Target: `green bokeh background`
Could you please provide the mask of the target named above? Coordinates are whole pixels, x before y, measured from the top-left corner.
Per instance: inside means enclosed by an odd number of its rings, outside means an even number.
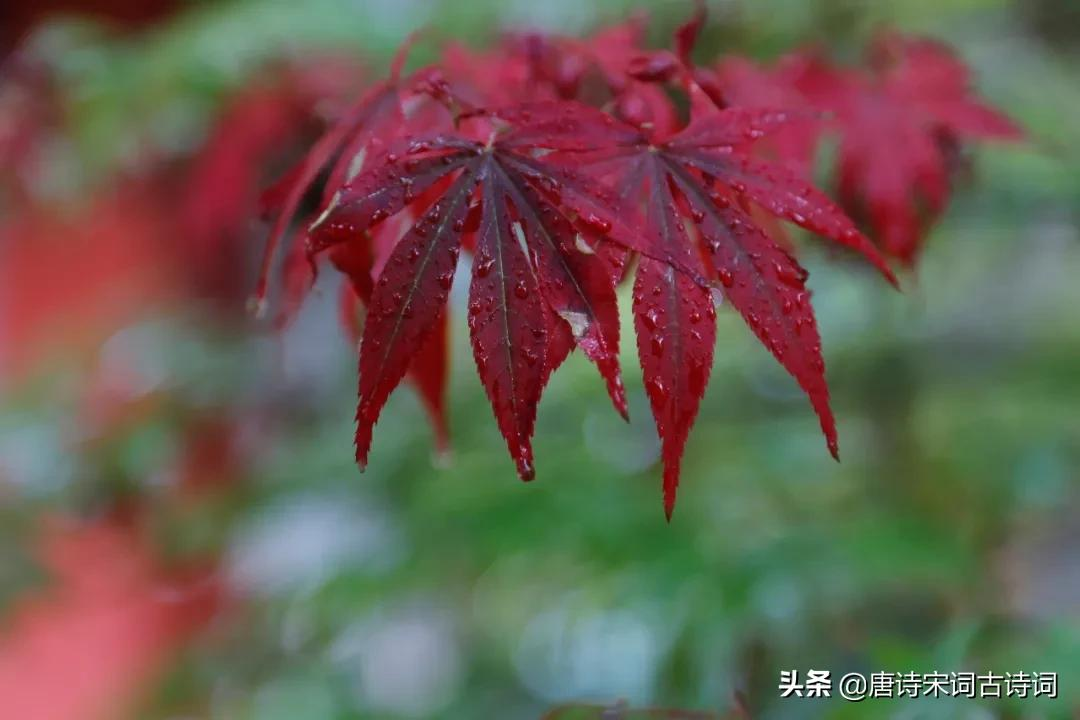
[[[663,521],[657,449],[626,316],[623,358],[633,417],[629,427],[614,416],[594,369],[577,354],[553,378],[540,408],[536,434],[537,481],[518,482],[469,357],[460,284],[456,284],[451,412],[453,460],[432,465],[430,433],[419,403],[407,388],[394,394],[377,428],[369,470],[360,476],[350,457],[355,373],[347,343],[336,333],[331,289],[316,294],[285,338],[222,337],[205,331],[196,312],[154,319],[134,329],[141,348],[169,377],[179,404],[274,402],[277,419],[248,479],[215,506],[193,516],[158,508],[163,546],[176,553],[213,547],[250,596],[243,611],[190,648],[146,702],[145,717],[178,717],[191,707],[210,717],[273,720],[382,717],[535,718],[552,705],[575,700],[726,710],[739,690],[757,718],[1068,718],[1080,710],[1080,280],[1080,8],[1068,0],[896,0],[892,2],[734,0],[716,4],[701,55],[732,50],[763,59],[812,41],[852,60],[873,29],[884,23],[945,38],[973,65],[981,92],[1020,121],[1032,135],[1024,146],[977,148],[973,175],[931,237],[920,269],[897,295],[863,268],[833,260],[814,239],[800,237],[815,297],[844,462],[830,460],[809,404],[732,312],[721,310],[713,376],[687,450],[675,520]],[[194,3],[179,16],[140,36],[120,41],[80,23],[57,24],[40,41],[55,44],[70,103],[75,185],[99,186],[135,147],[156,146],[178,153],[198,143],[218,102],[275,56],[325,47],[355,52],[379,65],[415,26],[431,26],[435,35],[481,42],[502,23],[576,32],[627,14],[628,2],[248,0]],[[912,701],[779,700],[780,669],[848,671],[1057,671],[1060,700]],[[69,458],[80,472],[44,468],[62,479],[7,502],[4,533],[15,538],[30,515],[57,506],[85,508],[116,481],[149,475],[175,448],[176,411],[119,439],[100,456]],[[19,389],[0,410],[0,433],[63,423],[71,399],[47,382]],[[652,11],[652,31],[660,41],[690,10],[686,2],[639,3]]]

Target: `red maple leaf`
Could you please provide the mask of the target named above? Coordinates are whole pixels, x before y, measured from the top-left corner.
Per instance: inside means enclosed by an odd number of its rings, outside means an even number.
[[[823,123],[819,113],[814,112],[799,86],[807,74],[814,72],[814,57],[802,54],[792,54],[769,66],[760,65],[742,56],[726,56],[711,69],[702,70],[707,82],[704,86],[722,107],[735,107],[790,111],[790,121],[772,133],[758,148],[809,179],[817,145],[823,128]]]
[[[442,66],[448,76],[454,78],[456,95],[472,107],[494,104],[500,106],[528,100],[556,99],[556,92],[545,77],[538,76],[536,62],[529,52],[531,46],[525,39],[507,38],[494,51],[478,52],[456,43],[449,44],[443,53]]]
[[[786,167],[754,159],[748,152],[750,144],[785,122],[786,116],[771,110],[718,109],[691,80],[694,114],[686,128],[670,136],[625,128],[616,146],[591,158],[600,176],[612,183],[629,206],[644,206],[644,232],[651,256],[641,259],[634,287],[634,315],[645,385],[663,444],[665,509],[669,516],[673,509],[683,448],[708,380],[715,338],[713,299],[709,288],[694,283],[693,274],[718,278],[721,292],[742,315],[756,335],[806,391],[818,415],[831,453],[838,454],[835,425],[829,406],[820,343],[802,267],[749,213],[754,206],[863,253],[893,282],[888,266],[854,224],[823,194]],[[693,272],[688,276],[653,258],[674,257]]]
[[[626,401],[617,360],[619,329],[614,286],[624,273],[628,251],[640,255],[634,298],[639,354],[652,407],[664,445],[666,514],[673,510],[681,454],[710,373],[714,338],[713,285],[728,297],[759,337],[809,394],[834,455],[836,442],[819,343],[803,269],[749,214],[756,206],[864,253],[892,280],[891,272],[866,238],[824,195],[784,167],[755,159],[748,153],[755,141],[788,119],[770,110],[718,110],[693,81],[685,63],[703,18],[701,13],[677,32],[677,53],[638,53],[628,24],[599,45],[604,52],[569,64],[600,69],[614,100],[630,93],[669,101],[657,81],[679,78],[692,90],[693,122],[680,131],[646,117],[627,117],[613,102],[610,114],[569,99],[482,110],[485,92],[493,92],[492,106],[510,97],[500,89],[488,90],[468,71],[464,79],[438,68],[400,81],[397,73],[355,107],[355,118],[385,118],[379,123],[350,120],[315,147],[298,176],[289,177],[294,197],[336,153],[336,169],[324,191],[324,210],[306,234],[309,257],[329,250],[333,263],[352,280],[342,314],[355,319],[355,299],[368,307],[360,341],[356,452],[358,464],[366,465],[374,427],[386,399],[407,373],[423,387],[422,361],[433,356],[437,375],[446,371],[433,341],[444,347],[445,309],[462,247],[474,253],[468,315],[474,357],[498,424],[523,480],[534,477],[531,443],[538,402],[549,376],[577,346],[599,369],[616,409],[625,416]],[[426,95],[440,99],[458,116],[409,113],[402,100]],[[568,69],[551,82],[551,97],[578,92]],[[471,57],[458,51],[453,61],[468,70]],[[536,42],[546,63],[554,44]],[[535,66],[529,77],[544,79]],[[280,220],[276,238],[288,227]],[[518,64],[509,73],[527,72]]]
[[[962,140],[978,138],[1016,140],[1023,136],[1019,128],[1007,117],[972,96],[970,71],[950,50],[938,42],[889,34],[880,35],[871,49],[874,69],[870,72],[829,68],[820,63],[815,71],[798,81],[813,104],[834,114],[841,137],[838,160],[838,190],[841,201],[853,214],[866,219],[883,251],[909,265],[913,263],[923,243],[925,232],[946,206],[950,193],[951,149]]]
[[[885,260],[843,211],[803,177],[818,129],[813,123],[792,128],[811,114],[774,107],[832,103],[857,91],[813,57],[800,57],[768,71],[730,64],[715,71],[694,67],[689,58],[705,17],[701,11],[677,31],[674,51],[641,52],[632,23],[601,34],[589,49],[563,38],[522,37],[503,44],[506,78],[518,78],[547,100],[523,103],[518,89],[486,81],[477,66],[500,58],[453,51],[443,64],[402,79],[398,72],[355,107],[352,116],[315,147],[288,186],[293,194],[312,185],[320,169],[333,161],[319,218],[305,230],[306,254],[294,248],[288,267],[303,268],[324,252],[351,281],[342,302],[343,316],[355,328],[360,304],[367,308],[360,337],[356,453],[361,467],[367,462],[374,426],[390,393],[408,375],[440,419],[445,367],[446,306],[462,248],[473,255],[467,317],[476,366],[521,478],[534,477],[531,443],[538,401],[550,375],[576,346],[597,366],[620,413],[626,404],[617,358],[619,331],[614,287],[637,257],[633,298],[638,350],[650,403],[663,443],[665,511],[670,518],[678,483],[680,458],[710,375],[715,337],[714,293],[722,294],[809,396],[832,454],[837,455],[836,428],[829,405],[820,341],[804,271],[774,228],[775,221],[791,222],[863,255],[895,284]],[[924,49],[907,55],[936,89],[912,87],[903,72],[890,70],[889,95],[921,93],[906,101],[923,122],[959,135],[987,117],[956,97],[962,84],[939,55]],[[690,120],[681,127],[665,86],[669,81],[689,95]],[[285,235],[296,204],[287,205],[274,237]],[[772,138],[772,162],[757,157],[763,141]],[[753,81],[762,76],[773,85],[754,93]],[[602,93],[595,95],[589,77],[600,77]]]
[[[313,229],[313,252],[370,241],[362,233],[436,192],[435,196],[394,246],[373,289],[360,347],[360,379],[357,438],[357,461],[366,464],[373,426],[385,401],[441,320],[462,244],[476,247],[469,304],[469,321],[475,360],[503,435],[524,479],[533,478],[531,439],[537,404],[547,379],[576,344],[599,367],[616,408],[625,415],[626,403],[617,361],[618,323],[614,289],[618,252],[588,244],[596,232],[649,254],[623,219],[618,198],[561,165],[545,161],[540,151],[594,150],[610,142],[614,121],[608,116],[573,102],[520,106],[501,113],[499,120],[513,124],[498,131],[487,117],[464,122],[459,131],[416,137],[391,144],[380,158],[337,193],[335,203]],[[659,258],[686,269],[660,249]]]
[[[349,279],[340,289],[340,308],[342,325],[356,348],[360,348],[363,308],[370,305],[375,280],[380,274],[394,247],[416,220],[415,212],[411,209],[401,213],[391,222],[381,224],[360,242],[340,242],[330,250],[330,259],[334,266]],[[449,352],[448,317],[445,313],[420,350],[410,362],[407,375],[419,395],[428,414],[434,430],[437,450],[442,456],[449,452],[449,430],[446,417],[445,398],[449,369]]]
[[[704,100],[697,120],[670,138],[621,124],[604,114],[572,102],[520,106],[462,124],[464,129],[392,142],[372,164],[336,193],[334,202],[313,229],[311,250],[359,253],[371,240],[366,231],[428,198],[427,205],[393,248],[372,290],[360,348],[360,381],[356,439],[358,462],[366,464],[372,429],[386,400],[440,323],[465,235],[475,235],[475,259],[469,305],[469,322],[475,359],[501,430],[523,478],[533,477],[531,439],[537,404],[548,377],[576,344],[601,370],[616,408],[625,413],[625,399],[617,363],[618,326],[614,289],[619,263],[605,261],[613,253],[604,242],[594,246],[586,237],[599,234],[643,255],[634,293],[640,355],[657,424],[665,444],[665,508],[673,509],[680,456],[711,368],[714,312],[707,277],[714,276],[766,344],[810,394],[834,453],[836,432],[828,406],[820,349],[802,269],[753,222],[739,203],[750,202],[867,254],[891,279],[891,274],[871,245],[827,198],[787,170],[750,158],[744,148],[784,118],[770,111],[718,111]],[[618,167],[614,194],[569,170],[567,159],[578,156]],[[626,222],[644,201],[645,233],[634,232]],[[691,222],[704,241],[698,244],[685,229]],[[700,250],[711,256],[712,269],[704,269]]]

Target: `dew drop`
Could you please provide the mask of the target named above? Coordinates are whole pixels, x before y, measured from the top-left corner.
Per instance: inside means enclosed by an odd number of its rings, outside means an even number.
[[[480,258],[475,267],[475,271],[478,278],[484,278],[488,276],[493,268],[494,262],[493,258],[489,257]]]
[[[710,319],[715,318],[715,307],[718,307],[722,305],[724,301],[724,294],[716,287],[710,289],[710,294],[712,301],[712,305],[706,307],[706,311]]]
[[[519,475],[524,481],[529,482],[535,478],[535,470],[530,459],[526,457],[522,456],[516,459],[516,464]]]
[[[611,222],[591,213],[581,219],[585,224],[599,233],[606,233],[610,231],[612,226]]]
[[[777,261],[774,265],[775,273],[778,279],[785,284],[798,289],[802,287],[806,277],[806,272],[797,266],[783,264]]]
[[[646,383],[646,387],[651,398],[657,403],[662,405],[666,403],[668,395],[666,385],[659,379],[655,378],[650,380]]]

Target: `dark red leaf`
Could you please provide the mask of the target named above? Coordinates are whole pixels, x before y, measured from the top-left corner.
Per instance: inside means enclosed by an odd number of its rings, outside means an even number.
[[[862,254],[895,286],[897,281],[888,265],[869,240],[856,228],[854,224],[827,196],[784,166],[764,162],[748,156],[736,154],[720,157],[690,146],[678,146],[672,143],[671,157],[689,167],[693,167],[714,178],[724,178],[724,184],[773,214],[820,235],[831,239]]]
[[[471,173],[465,172],[449,190],[445,198],[437,202],[424,214],[395,247],[374,288],[360,347],[356,448],[357,463],[362,467],[366,466],[372,429],[387,398],[403,377],[409,364],[435,329],[443,312],[454,275],[469,198],[477,178]]]
[[[401,124],[401,110],[397,87],[390,82],[376,87],[357,102],[346,113],[311,149],[300,163],[288,173],[287,178],[293,181],[287,191],[281,185],[273,192],[281,208],[268,238],[261,269],[253,300],[256,308],[260,311],[265,305],[268,288],[269,273],[278,247],[294,222],[303,197],[327,165],[346,143],[354,151],[376,136]]]
[[[376,262],[373,251],[389,256],[398,241],[396,237],[384,248],[373,248],[380,241],[365,234],[334,246],[330,252],[332,263],[349,279],[342,286],[339,304],[342,325],[351,342],[359,349],[362,308],[370,301],[373,288],[372,274],[375,269],[382,271],[386,258]],[[437,451],[441,454],[449,453],[449,432],[446,414],[445,401],[449,362],[448,313],[443,313],[435,328],[410,363],[407,376],[416,389],[429,416],[435,435]]]
[[[480,377],[493,407],[496,419],[522,479],[527,481],[534,478],[531,438],[545,375],[548,329],[543,300],[523,243],[516,238],[510,217],[508,197],[501,191],[502,182],[490,175],[499,171],[489,160],[483,170],[482,199],[483,209],[469,299],[469,324],[474,356]]]
[[[677,55],[683,63],[689,65],[691,61],[691,55],[707,19],[707,13],[704,0],[696,0],[694,13],[690,19],[678,27],[675,33],[675,50]]]
[[[710,73],[726,107],[783,111],[786,119],[780,126],[769,130],[768,136],[759,147],[765,156],[785,164],[806,178],[810,178],[816,148],[824,126],[822,115],[814,111],[808,100],[798,88],[798,82],[813,70],[813,59],[804,55],[792,55],[783,58],[772,66],[760,66],[745,58],[734,56],[725,57]]]
[[[619,199],[590,180],[535,156],[536,149],[591,148],[602,140],[591,124],[614,127],[613,120],[569,103],[554,114],[549,107],[522,108],[511,114],[518,127],[480,143],[466,134],[416,137],[390,146],[344,188],[314,228],[313,252],[338,247],[405,209],[421,192],[436,192],[443,180],[461,175],[425,216],[406,233],[376,285],[361,348],[361,408],[358,414],[358,457],[364,460],[370,440],[370,430],[387,395],[401,379],[400,366],[414,358],[426,329],[438,314],[402,296],[403,289],[426,285],[416,293],[430,292],[431,278],[412,277],[399,255],[404,252],[424,256],[435,231],[423,226],[445,221],[448,202],[454,207],[451,225],[457,235],[467,231],[472,212],[471,185],[479,183],[479,220],[470,317],[477,362],[501,429],[523,478],[533,476],[530,441],[538,398],[549,375],[577,344],[604,375],[615,407],[625,416],[626,401],[618,366],[618,319],[613,284],[625,260],[623,252],[595,249],[599,244],[620,241],[648,252],[621,211]],[[381,306],[379,285],[388,279],[396,293],[384,293]],[[382,347],[377,358],[363,348]],[[442,263],[437,274],[449,272]]]
[[[711,293],[668,266],[646,258],[642,260],[634,283],[633,306],[639,356],[647,394],[661,440],[664,466],[663,491],[665,513],[669,521],[674,510],[682,453],[710,375],[715,339],[715,314]]]
[[[698,222],[701,238],[722,283],[724,295],[740,313],[754,333],[806,392],[818,416],[831,455],[839,457],[835,424],[829,405],[820,341],[808,291],[805,286],[807,272],[724,194],[708,195],[685,171],[676,171],[676,181]]]
[[[418,393],[431,422],[435,437],[436,451],[441,455],[446,455],[450,449],[450,438],[445,401],[450,368],[449,357],[450,344],[449,329],[449,312],[444,312],[436,322],[436,325],[419,351],[414,357],[409,366],[408,376]]]
[[[634,303],[639,353],[652,406],[664,447],[666,508],[673,507],[682,451],[708,377],[713,339],[710,292],[692,281],[702,254],[709,258],[724,293],[766,347],[806,391],[819,418],[831,454],[837,455],[836,427],[829,407],[820,343],[805,285],[806,273],[740,206],[751,202],[774,215],[793,222],[862,252],[892,281],[892,273],[873,247],[826,197],[788,169],[748,157],[746,140],[761,136],[780,116],[765,111],[708,111],[708,116],[695,118],[684,131],[663,141],[644,134],[598,164],[599,175],[614,183],[622,199],[645,206],[648,259],[641,261],[635,286]],[[689,273],[674,272],[676,268],[689,268]]]
[[[624,418],[628,417],[627,403],[618,363],[619,317],[611,269],[595,259],[596,250],[561,211],[531,187],[510,185],[511,193],[526,243],[532,250],[542,292],[553,313],[561,320],[562,331],[569,330],[572,340],[597,367],[607,384],[609,394],[616,409]]]

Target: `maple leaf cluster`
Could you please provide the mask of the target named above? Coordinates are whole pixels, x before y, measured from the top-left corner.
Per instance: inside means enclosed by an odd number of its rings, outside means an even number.
[[[795,119],[769,138],[770,148],[777,158],[804,176],[809,174],[815,150],[823,136],[838,135],[839,147],[836,161],[837,195],[844,209],[868,227],[881,250],[908,267],[916,262],[929,228],[947,206],[952,178],[961,161],[959,150],[964,141],[979,139],[1017,141],[1024,135],[1011,119],[971,95],[971,72],[944,44],[930,39],[905,37],[893,32],[882,32],[870,43],[865,67],[847,68],[831,65],[816,49],[787,55],[766,68],[739,57],[724,58],[715,67],[699,70],[696,77],[712,98],[722,106],[801,108],[816,114]]]
[[[780,222],[792,223],[864,257],[891,283],[897,282],[880,248],[901,260],[912,257],[921,233],[919,204],[940,213],[947,196],[950,146],[966,136],[1014,136],[1019,132],[1008,120],[970,98],[965,67],[940,45],[890,36],[874,47],[879,60],[870,71],[836,69],[811,52],[763,68],[736,56],[697,66],[690,57],[705,20],[703,7],[677,31],[672,50],[646,50],[641,42],[645,24],[640,17],[583,39],[531,34],[508,36],[489,53],[449,46],[440,62],[405,75],[401,51],[387,79],[366,91],[267,196],[267,208],[275,217],[255,301],[265,307],[271,268],[279,251],[284,257],[283,305],[294,308],[312,282],[322,256],[345,276],[341,315],[360,345],[356,457],[362,468],[367,461],[374,426],[390,393],[407,377],[417,387],[434,422],[440,445],[446,443],[447,301],[464,251],[472,258],[467,316],[475,364],[518,472],[525,481],[534,477],[531,441],[540,397],[550,376],[576,347],[597,367],[616,411],[626,417],[627,404],[618,358],[620,335],[615,286],[632,275],[634,324],[644,384],[662,443],[664,504],[668,518],[674,507],[681,455],[710,376],[715,338],[715,297],[722,296],[809,396],[832,455],[837,456],[837,439],[807,275],[782,232]],[[829,130],[842,134],[838,168],[841,201],[863,218],[879,242],[872,242],[841,207],[807,180],[816,142]],[[305,217],[305,197],[320,195],[315,211]]]

